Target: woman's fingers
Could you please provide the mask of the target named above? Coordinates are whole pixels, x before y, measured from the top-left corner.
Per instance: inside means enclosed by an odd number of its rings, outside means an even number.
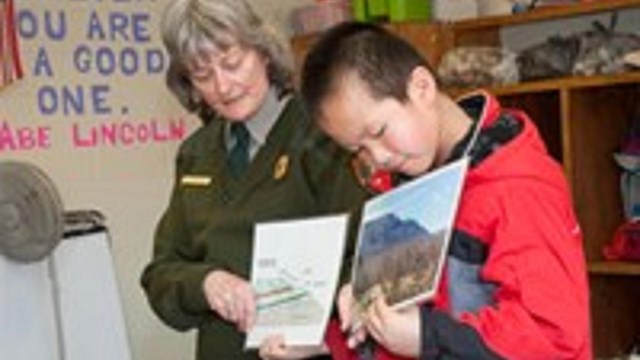
[[[281,335],[272,335],[264,339],[260,346],[259,350],[259,354],[261,358],[267,360],[276,359],[280,359],[284,357],[284,347],[285,349],[284,341],[284,337]]]
[[[255,301],[253,291],[249,282],[244,279],[226,271],[217,270],[208,274],[205,279],[204,286],[205,295],[210,307],[220,315],[224,319],[237,325],[241,330],[245,331],[253,325],[255,314]]]

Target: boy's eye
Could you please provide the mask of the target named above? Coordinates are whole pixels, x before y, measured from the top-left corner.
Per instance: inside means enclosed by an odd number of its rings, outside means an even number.
[[[351,146],[346,149],[351,153],[351,154],[356,155],[362,151],[362,147],[360,146]]]
[[[384,136],[387,127],[386,124],[382,124],[375,132],[372,133],[372,137],[375,138],[380,138]]]

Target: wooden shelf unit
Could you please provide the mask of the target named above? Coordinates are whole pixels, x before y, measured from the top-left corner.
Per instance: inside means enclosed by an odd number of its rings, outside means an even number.
[[[513,106],[526,110],[537,125],[552,155],[562,163],[571,188],[576,210],[584,233],[590,285],[593,344],[595,357],[609,357],[629,352],[632,346],[640,342],[640,311],[636,310],[640,295],[640,263],[608,262],[602,258],[602,247],[611,240],[616,229],[624,220],[619,186],[620,172],[612,157],[628,129],[629,122],[640,104],[640,71],[621,74],[584,77],[568,77],[490,88],[505,106]],[[571,17],[630,9],[640,9],[640,0],[608,0],[571,5],[542,7],[523,14],[489,17],[450,23],[401,23],[385,25],[419,48],[432,65],[436,65],[446,50],[458,46],[484,45],[501,46],[500,30],[516,25],[537,23],[541,21],[567,19]],[[293,44],[298,60],[302,58],[316,35],[294,38]],[[455,97],[465,90],[451,89],[450,93]]]
[[[438,63],[445,49],[450,47],[453,39],[449,37],[448,24],[442,24],[418,22],[405,22],[401,23],[389,23],[385,25],[388,29],[410,41],[433,66]],[[307,50],[319,35],[316,34],[306,34],[308,35],[296,36],[291,40],[291,44],[295,59],[296,71],[297,76]]]
[[[551,154],[562,163],[573,194],[575,207],[584,233],[585,251],[588,263],[594,355],[598,357],[609,357],[629,352],[632,346],[640,341],[640,311],[636,311],[636,304],[640,298],[640,263],[608,262],[603,260],[602,247],[611,240],[616,229],[624,220],[619,184],[621,172],[612,157],[628,130],[629,123],[640,102],[640,71],[616,75],[578,76],[532,82],[490,89],[506,104],[525,109],[537,124]],[[451,47],[478,45],[501,46],[500,31],[511,26],[599,13],[607,13],[627,9],[640,9],[640,0],[612,0],[572,5],[543,7],[527,13],[510,16],[497,16],[449,24],[442,32],[445,44],[436,50],[441,54]]]
[[[448,24],[450,29],[448,33],[452,36],[450,46],[475,45],[494,45],[500,43],[500,30],[504,28],[518,25],[527,24],[543,21],[565,19],[571,17],[603,13],[608,13],[621,10],[636,8],[640,8],[640,0],[607,0],[586,2],[569,5],[547,6],[540,7],[524,13],[509,15],[490,16],[456,22]]]
[[[610,261],[594,261],[589,263],[589,269],[590,273],[594,275],[609,276],[640,276],[640,263],[634,262]]]
[[[507,105],[524,108],[538,125],[552,155],[562,163],[573,192],[575,205],[585,234],[585,247],[588,261],[602,261],[601,250],[603,245],[611,239],[615,230],[623,221],[622,207],[619,188],[619,170],[613,159],[613,155],[628,129],[628,122],[633,115],[634,105],[640,101],[640,72],[632,72],[617,75],[585,77],[569,77],[494,88],[490,90],[495,94]],[[607,269],[600,267],[600,273]],[[455,93],[463,93],[458,89]]]
[[[568,5],[548,6],[544,6],[536,8],[531,11],[510,15],[488,16],[474,19],[458,21],[452,24],[457,32],[475,32],[481,29],[492,28],[500,28],[539,21],[551,20],[612,11],[640,7],[640,0],[609,0],[586,2]]]

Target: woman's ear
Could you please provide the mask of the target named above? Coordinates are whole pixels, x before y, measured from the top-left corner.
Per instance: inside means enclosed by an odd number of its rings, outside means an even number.
[[[435,100],[438,91],[436,82],[434,77],[430,70],[423,66],[418,66],[413,69],[410,75],[407,85],[407,95],[409,100],[417,104],[422,104],[429,105]]]
[[[189,104],[195,108],[202,106],[203,99],[198,91],[192,88],[188,91],[188,98]]]

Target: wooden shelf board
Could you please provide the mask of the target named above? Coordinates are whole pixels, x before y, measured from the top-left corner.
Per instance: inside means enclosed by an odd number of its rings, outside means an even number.
[[[601,275],[611,275],[634,276],[640,276],[640,262],[631,262],[609,261],[597,261],[593,262],[589,262],[588,266],[588,270],[590,274]]]
[[[627,72],[619,74],[611,75],[582,76],[576,76],[569,79],[562,85],[565,87],[574,89],[581,88],[602,87],[603,86],[614,85],[631,84],[635,83],[640,84],[640,71],[636,71],[632,72]]]
[[[467,31],[475,29],[515,25],[529,23],[537,21],[550,20],[574,16],[584,15],[635,7],[640,6],[640,0],[609,0],[605,1],[595,1],[587,3],[580,3],[568,5],[557,5],[542,6],[521,14],[509,14],[503,15],[482,17],[474,19],[464,20],[452,23],[455,31]]]
[[[490,92],[498,96],[502,96],[537,93],[544,92],[559,91],[563,89],[573,89],[590,88],[630,84],[640,84],[640,71],[635,71],[612,75],[580,76],[576,76],[536,81],[522,83],[518,84],[492,87],[487,88]],[[446,92],[451,94],[458,95],[471,91],[471,89],[451,89]]]
[[[482,17],[445,23],[455,32],[466,32],[490,28],[498,28],[508,26],[531,23],[538,21],[552,20],[590,14],[627,9],[636,7],[640,7],[640,0],[597,0],[589,3],[582,2],[568,5],[553,5],[541,6],[530,11],[518,14],[508,14]],[[386,23],[380,23],[389,27],[400,26],[409,23],[416,25],[431,23],[426,21],[408,21],[410,22]],[[296,35],[292,38],[305,38],[308,40],[318,36],[319,32],[307,34]]]

